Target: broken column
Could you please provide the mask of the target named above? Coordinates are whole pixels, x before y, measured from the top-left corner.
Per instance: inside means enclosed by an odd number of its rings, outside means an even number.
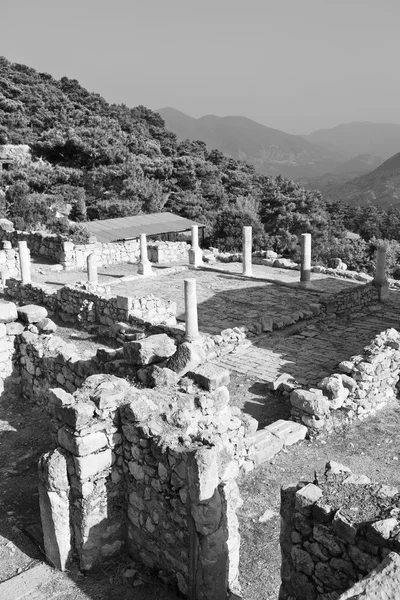
[[[202,251],[198,243],[198,226],[194,224],[191,228],[191,247],[189,250],[189,264],[195,267],[201,266],[203,263],[203,258]]]
[[[27,241],[19,241],[18,244],[20,264],[21,278],[23,286],[24,285],[31,283],[30,259],[30,255],[29,250],[27,246]]]
[[[243,257],[242,255],[243,272],[242,274],[246,276],[252,276],[252,226],[244,226],[243,229]]]
[[[42,455],[39,464],[39,501],[45,553],[49,563],[56,568],[64,571],[71,554],[71,541],[69,495],[70,491],[68,478],[66,457],[57,449],[52,452]]]
[[[301,235],[301,267],[300,284],[305,287],[309,284],[311,277],[311,233],[305,233]]]
[[[196,286],[196,279],[184,279],[185,291],[185,311],[186,329],[185,338],[187,341],[191,341],[195,340],[198,336],[198,320],[197,309]]]
[[[389,290],[389,285],[388,280],[386,274],[386,248],[384,244],[382,244],[377,247],[377,258],[375,275],[373,280],[372,285],[377,288],[379,295],[379,300],[382,301],[388,298]]]
[[[140,234],[140,261],[138,264],[138,273],[142,275],[152,275],[152,270],[151,263],[148,258],[147,249],[147,243],[146,234]]]
[[[97,261],[97,256],[93,253],[87,257],[87,265],[88,281],[90,284],[97,285],[98,283]]]

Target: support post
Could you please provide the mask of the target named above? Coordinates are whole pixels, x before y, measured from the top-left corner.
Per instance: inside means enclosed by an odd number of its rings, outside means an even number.
[[[252,276],[252,226],[243,226],[243,241],[242,264],[243,269],[242,274],[245,276]]]
[[[185,339],[190,342],[198,338],[198,318],[197,309],[196,286],[196,279],[192,278],[184,280],[185,302],[185,314],[186,328]]]
[[[379,301],[383,301],[387,299],[389,294],[389,285],[386,273],[386,248],[383,244],[377,247],[377,254],[376,269],[374,278],[372,284],[377,288],[379,295]]]
[[[87,265],[88,281],[89,283],[94,285],[98,285],[98,281],[97,260],[97,256],[93,253],[91,253],[87,258]]]
[[[191,247],[189,250],[189,264],[196,268],[203,264],[203,256],[201,248],[199,247],[198,238],[198,226],[194,224],[191,228]]]
[[[301,262],[300,285],[306,287],[309,285],[311,277],[311,233],[305,233],[301,235]]]
[[[151,263],[148,258],[147,249],[147,243],[146,234],[141,233],[140,238],[140,261],[138,264],[138,273],[142,275],[152,275],[152,270]]]
[[[18,244],[20,265],[21,277],[22,284],[25,285],[31,283],[30,255],[29,250],[27,246],[27,241],[19,241]]]

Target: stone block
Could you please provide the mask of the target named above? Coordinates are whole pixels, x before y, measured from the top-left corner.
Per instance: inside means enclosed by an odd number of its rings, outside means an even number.
[[[372,543],[380,546],[384,546],[390,538],[393,532],[398,525],[398,522],[396,518],[390,518],[378,521],[377,521],[369,525],[368,528],[366,537],[368,541]]]
[[[108,442],[105,432],[99,431],[80,437],[81,436],[75,436],[69,431],[63,427],[58,430],[58,444],[76,456],[85,456],[93,453],[107,446]]]
[[[117,295],[116,297],[117,307],[120,309],[128,311],[131,310],[132,306],[132,301],[133,301],[132,297],[122,296]]]
[[[111,449],[105,449],[107,450],[81,457],[74,457],[75,466],[78,477],[82,480],[88,479],[110,468],[112,464],[112,453]]]
[[[319,487],[315,485],[310,483],[303,488],[296,492],[295,508],[303,513],[307,515],[311,515],[313,506],[321,497],[323,492]]]
[[[176,350],[176,345],[174,340],[165,334],[157,334],[148,337],[141,340],[129,342],[124,345],[124,356],[129,363],[139,365],[147,365],[160,362],[174,355]]]
[[[57,325],[50,319],[48,318],[44,318],[37,323],[37,327],[40,333],[51,334],[51,333],[55,333],[57,329]]]
[[[6,328],[7,334],[11,336],[21,335],[24,330],[24,326],[21,323],[17,322],[9,322],[11,323],[7,323]]]
[[[264,428],[269,431],[282,440],[285,446],[289,446],[305,438],[307,434],[307,427],[298,423],[291,421],[287,421],[281,419]]]
[[[207,363],[197,368],[195,371],[190,371],[186,374],[205,390],[214,390],[219,387],[228,385],[230,380],[230,375],[229,370],[210,363]]]
[[[291,404],[295,407],[304,411],[312,415],[319,415],[323,416],[329,412],[329,401],[321,392],[315,391],[310,391],[302,389],[296,389],[291,393],[290,398]]]
[[[197,482],[195,496],[191,498],[194,503],[196,500],[196,495],[200,502],[212,498],[219,482],[218,469],[217,450],[214,448],[201,448],[195,452],[196,478]]]
[[[338,510],[335,514],[332,523],[332,530],[341,538],[345,541],[350,544],[354,544],[356,537],[357,533],[357,529],[355,525]]]
[[[18,307],[17,312],[18,312],[18,316],[23,322],[30,323],[37,323],[46,318],[48,313],[46,308],[37,305],[31,304],[32,305],[27,305],[20,307]]]
[[[258,466],[274,457],[283,447],[283,441],[266,429],[262,429],[257,431],[253,438],[253,442],[255,450],[254,461],[257,467]]]
[[[18,314],[16,305],[12,302],[0,302],[0,323],[8,323],[14,321],[18,318]]]

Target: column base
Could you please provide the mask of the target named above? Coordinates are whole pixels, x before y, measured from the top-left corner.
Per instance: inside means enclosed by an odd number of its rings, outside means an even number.
[[[145,276],[149,276],[154,274],[152,270],[152,266],[150,262],[139,262],[138,265],[138,274]]]
[[[379,301],[382,302],[388,299],[389,295],[389,285],[388,281],[378,282],[372,281],[372,285],[378,290],[379,297]]]
[[[189,258],[189,265],[193,266],[194,267],[198,267],[203,266],[203,253],[201,249],[200,248],[196,249],[190,248],[188,252]]]

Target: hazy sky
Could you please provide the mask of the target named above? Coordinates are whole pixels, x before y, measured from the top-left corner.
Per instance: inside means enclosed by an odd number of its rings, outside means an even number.
[[[59,78],[64,75],[76,79],[89,90],[98,92],[109,101],[133,106],[142,104],[154,109],[171,106],[196,117],[207,114],[248,116],[267,125],[293,133],[308,133],[316,129],[350,121],[400,122],[400,24],[400,0],[64,0],[0,0],[0,53],[13,62],[21,62]]]

